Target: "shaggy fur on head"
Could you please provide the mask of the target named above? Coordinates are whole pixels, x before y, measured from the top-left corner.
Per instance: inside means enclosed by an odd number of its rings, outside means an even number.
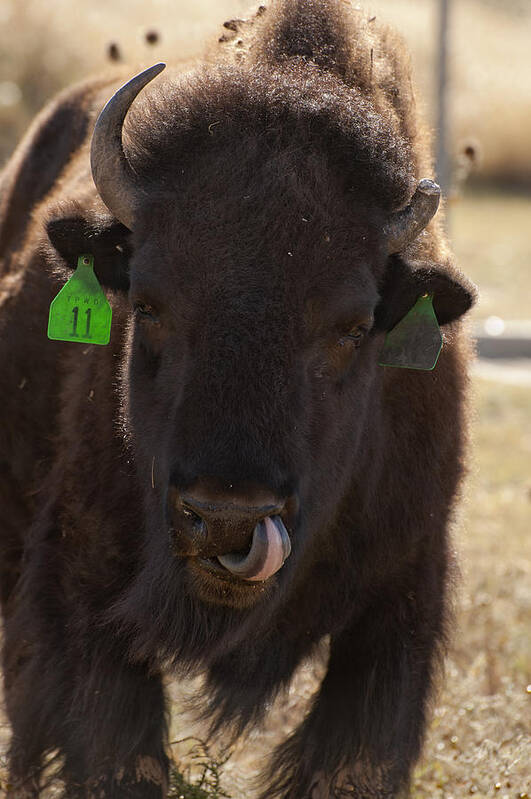
[[[288,686],[296,667],[330,637],[330,655],[325,677],[305,721],[273,754],[260,785],[262,799],[349,796],[358,799],[390,799],[406,789],[423,740],[426,709],[445,637],[451,561],[448,531],[463,469],[467,350],[458,321],[473,301],[473,288],[453,264],[438,222],[433,222],[404,251],[389,257],[384,233],[393,213],[407,205],[420,178],[432,176],[427,136],[418,128],[404,47],[386,28],[338,0],[276,0],[245,20],[228,20],[216,48],[191,72],[169,69],[139,95],[125,120],[123,146],[133,174],[131,231],[104,206],[89,175],[90,130],[103,104],[129,74],[113,75],[67,91],[41,114],[0,177],[0,380],[6,424],[0,429],[1,595],[5,622],[4,661],[6,704],[13,733],[9,756],[14,796],[40,795],[43,768],[53,752],[67,799],[162,799],[167,786],[167,713],[162,674],[206,673],[206,688],[195,704],[212,728],[236,735],[261,719],[271,699]],[[239,519],[209,522],[208,539],[171,498],[204,481],[244,491],[267,490],[285,510],[292,551],[283,568],[263,582],[250,583],[211,571],[218,555],[244,551],[250,533]],[[109,347],[47,341],[45,335],[49,304],[83,253],[90,253],[114,308]],[[383,338],[425,292],[432,295],[445,346],[433,373],[378,367]]]
[[[419,136],[405,50],[390,31],[369,21],[361,12],[350,13],[340,2],[279,2],[255,19],[253,25],[238,38],[242,49],[227,55],[222,63],[207,64],[205,71],[177,77],[177,86],[170,80],[161,81],[138,98],[129,115],[131,135],[126,137],[133,165],[145,181],[163,153],[168,162],[186,168],[187,160],[224,140],[232,144],[251,130],[255,138],[261,130],[256,146],[278,148],[296,142],[302,152],[309,145],[328,152],[334,167],[345,175],[345,182],[369,182],[372,196],[388,211],[396,210],[410,198],[418,173],[430,174],[425,131]]]

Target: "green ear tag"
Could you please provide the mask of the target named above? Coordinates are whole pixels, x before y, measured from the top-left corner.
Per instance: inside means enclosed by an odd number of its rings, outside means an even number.
[[[434,370],[442,347],[442,334],[433,307],[433,295],[425,294],[419,298],[413,307],[395,326],[386,336],[383,348],[380,354],[379,365],[420,370]]]
[[[72,276],[60,291],[50,305],[48,328],[48,338],[57,340],[104,345],[108,344],[110,337],[112,310],[94,272],[93,266],[94,260],[92,255],[83,255],[78,258],[77,268]]]

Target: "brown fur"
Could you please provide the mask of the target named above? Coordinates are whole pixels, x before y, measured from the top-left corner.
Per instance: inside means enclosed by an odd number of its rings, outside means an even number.
[[[329,635],[331,658],[319,693],[304,724],[274,753],[261,796],[306,799],[312,795],[386,799],[405,789],[419,753],[434,670],[444,641],[450,563],[448,529],[463,467],[467,351],[458,320],[472,302],[473,290],[453,264],[439,223],[432,223],[405,252],[387,258],[383,231],[389,215],[407,203],[419,178],[430,176],[429,142],[417,124],[404,49],[388,31],[334,0],[278,0],[245,22],[233,21],[215,52],[191,73],[171,69],[140,95],[125,121],[124,147],[142,188],[131,233],[111,215],[95,192],[89,173],[88,148],[94,116],[120,81],[119,74],[66,92],[40,116],[0,179],[0,354],[4,423],[0,435],[2,486],[2,597],[6,627],[4,658],[7,707],[13,731],[10,759],[15,795],[29,785],[36,797],[44,756],[56,751],[67,797],[162,797],[167,774],[165,703],[160,673],[207,671],[207,691],[198,704],[214,730],[224,727],[235,734],[260,719],[270,699],[288,685],[295,667]],[[189,487],[200,476],[234,485],[258,484],[299,502],[291,528],[292,554],[274,578],[254,585],[212,577],[183,546],[188,528],[175,524],[168,535],[167,487]],[[114,308],[109,347],[51,342],[45,336],[48,305],[82,252],[91,252]],[[384,335],[426,290],[431,292],[446,341],[437,368],[431,374],[377,366]],[[371,328],[357,344],[347,334],[358,324]],[[207,556],[228,551],[213,539]]]

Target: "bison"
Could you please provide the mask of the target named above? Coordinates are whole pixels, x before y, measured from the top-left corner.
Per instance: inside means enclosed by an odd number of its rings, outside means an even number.
[[[404,47],[385,27],[339,0],[276,0],[246,21],[232,20],[204,60],[189,71],[154,66],[126,82],[119,71],[65,91],[41,113],[2,174],[0,191],[2,456],[2,591],[6,707],[13,734],[9,754],[12,797],[36,797],[43,789],[43,770],[54,760],[67,797],[161,798],[168,791],[167,712],[162,675],[205,674],[204,689],[194,705],[211,729],[237,735],[261,719],[270,701],[287,687],[297,665],[329,640],[327,671],[302,725],[274,751],[260,788],[263,799],[349,796],[364,799],[395,797],[406,789],[423,740],[426,710],[447,630],[452,557],[448,531],[463,470],[469,349],[459,321],[473,301],[474,288],[455,267],[436,213],[440,191],[433,181],[428,136],[417,121]],[[48,308],[82,254],[89,256],[114,311],[110,344],[74,343],[47,339]],[[397,368],[380,353],[406,319],[401,351],[409,368]],[[434,370],[418,355],[439,326],[443,329],[444,347]],[[433,309],[430,332],[416,313],[420,297]]]

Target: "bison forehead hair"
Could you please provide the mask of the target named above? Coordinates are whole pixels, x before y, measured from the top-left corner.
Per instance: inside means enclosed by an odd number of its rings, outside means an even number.
[[[411,131],[403,131],[395,108],[382,93],[364,93],[358,86],[349,86],[332,73],[325,73],[297,58],[273,70],[262,64],[252,69],[227,65],[204,70],[184,77],[167,78],[140,96],[132,108],[125,127],[125,148],[142,185],[157,184],[160,190],[178,191],[189,172],[201,168],[205,160],[213,172],[221,168],[227,179],[242,173],[249,175],[249,161],[268,164],[270,178],[285,179],[288,173],[302,167],[298,177],[305,191],[311,191],[312,181],[318,177],[318,168],[328,168],[327,180],[335,176],[344,192],[354,191],[371,198],[373,205],[389,212],[403,205],[411,195],[418,165],[411,143]],[[267,197],[272,187],[265,183],[262,196]],[[228,165],[220,160],[224,152]]]

